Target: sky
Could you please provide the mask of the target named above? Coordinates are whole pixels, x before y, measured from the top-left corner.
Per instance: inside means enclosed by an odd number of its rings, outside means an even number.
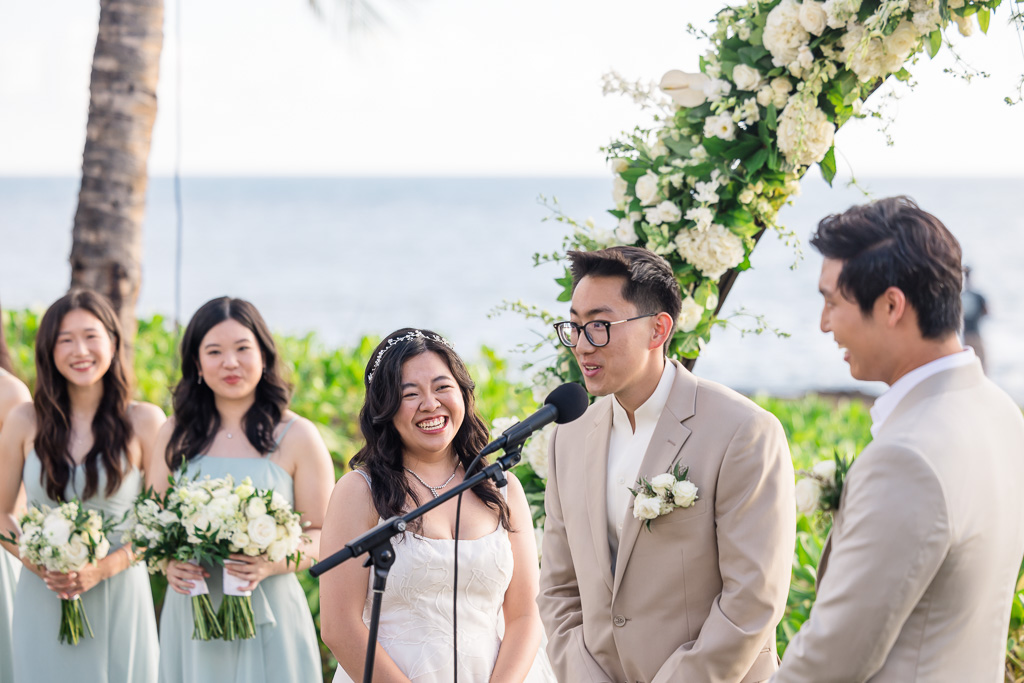
[[[619,133],[650,120],[629,98],[601,95],[601,76],[613,69],[628,78],[655,82],[669,69],[695,71],[705,46],[685,32],[688,22],[702,27],[725,2],[696,0],[377,0],[389,19],[387,26],[352,36],[340,20],[316,17],[305,0],[167,0],[158,113],[150,162],[151,175],[173,174],[178,146],[175,116],[181,111],[181,168],[183,175],[342,176],[599,176],[608,173],[601,148]],[[1008,22],[1010,0],[1005,0],[987,35],[953,39],[967,63],[992,75],[969,83],[942,71],[954,64],[947,50],[936,60],[923,59],[911,69],[918,85],[894,103],[895,122],[888,131],[896,144],[889,147],[875,120],[853,121],[836,136],[840,171],[861,176],[927,176],[1024,177],[1024,104],[1009,108],[1002,99],[1015,93],[1024,65],[1020,39]],[[100,3],[87,0],[0,3],[0,176],[78,176],[88,107],[88,85]]]

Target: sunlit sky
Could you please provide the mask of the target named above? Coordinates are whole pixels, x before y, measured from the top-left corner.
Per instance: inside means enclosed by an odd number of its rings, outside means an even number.
[[[607,172],[601,148],[616,134],[648,119],[629,99],[601,94],[601,75],[613,68],[630,79],[656,80],[668,69],[695,70],[704,46],[685,32],[687,22],[702,26],[724,3],[706,0],[379,0],[389,18],[388,25],[353,38],[340,22],[315,18],[305,0],[167,0],[158,114],[149,169],[154,176],[173,173],[176,148],[175,111],[180,103],[182,172],[186,175],[510,176],[599,175]],[[953,39],[968,64],[993,76],[967,83],[942,71],[953,63],[947,51],[933,62],[924,57],[912,70],[918,86],[898,100],[891,148],[872,120],[850,123],[838,136],[839,165],[861,175],[1024,176],[1024,105],[1009,108],[1002,99],[1013,94],[1024,68],[1021,43],[1008,21],[1009,0],[993,20],[989,35]],[[6,2],[0,5],[0,176],[79,175],[88,104],[88,83],[100,3],[90,0],[48,0],[44,2]],[[180,56],[181,100],[176,92]],[[181,50],[175,45],[180,24]]]

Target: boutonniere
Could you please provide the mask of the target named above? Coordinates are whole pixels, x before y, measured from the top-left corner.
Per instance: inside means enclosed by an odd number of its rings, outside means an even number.
[[[796,503],[798,511],[805,515],[810,515],[815,512],[830,513],[838,509],[844,482],[854,458],[847,459],[839,455],[838,449],[831,460],[820,461],[813,466],[810,472],[804,471],[797,472],[803,477],[796,483],[795,492]]]
[[[660,516],[665,515],[678,508],[687,508],[692,506],[698,498],[698,487],[687,479],[688,467],[681,468],[678,462],[670,472],[654,476],[650,480],[640,477],[634,487],[628,489],[634,497],[633,517],[643,521],[649,532],[651,521]]]

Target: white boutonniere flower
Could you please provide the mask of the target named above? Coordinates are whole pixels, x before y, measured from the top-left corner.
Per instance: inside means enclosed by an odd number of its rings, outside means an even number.
[[[800,513],[809,516],[815,512],[830,513],[838,509],[845,478],[853,460],[842,457],[836,450],[832,459],[818,462],[812,468],[810,472],[804,471],[797,472],[803,477],[796,483],[795,493],[797,508]]]
[[[640,476],[634,488],[628,488],[634,498],[633,516],[641,520],[649,531],[651,521],[676,509],[690,507],[699,499],[697,486],[687,479],[688,467],[681,468],[678,462],[670,472],[657,475],[648,480]]]

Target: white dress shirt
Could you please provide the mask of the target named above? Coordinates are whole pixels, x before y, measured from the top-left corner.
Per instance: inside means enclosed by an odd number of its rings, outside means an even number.
[[[966,347],[963,351],[944,356],[914,369],[901,377],[891,385],[887,391],[878,397],[870,409],[870,413],[873,423],[870,430],[873,437],[877,436],[882,427],[898,405],[912,389],[926,379],[940,372],[970,364],[975,360],[976,356],[972,348]]]
[[[634,487],[637,480],[639,469],[658,421],[666,405],[675,376],[675,369],[672,363],[666,361],[662,376],[653,394],[634,413],[635,431],[631,425],[627,413],[614,396],[612,404],[612,424],[609,442],[606,495],[608,538],[611,553],[613,574],[620,535],[628,506],[632,498],[629,488]]]

